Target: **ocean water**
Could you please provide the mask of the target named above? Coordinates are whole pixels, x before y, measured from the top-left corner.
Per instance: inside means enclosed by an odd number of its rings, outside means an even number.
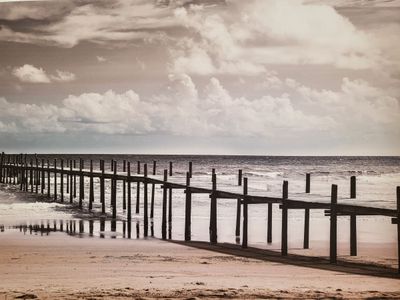
[[[85,168],[89,169],[89,161],[93,160],[95,170],[99,168],[100,158],[106,161],[105,169],[110,171],[110,159],[117,160],[118,171],[122,172],[123,160],[130,161],[132,175],[137,172],[137,162],[141,161],[141,173],[146,162],[149,174],[153,173],[153,161],[157,161],[156,176],[160,178],[163,170],[169,168],[169,162],[173,162],[173,176],[168,179],[173,182],[184,183],[189,161],[193,162],[193,176],[191,182],[193,186],[211,187],[211,178],[212,168],[216,169],[218,189],[239,192],[243,189],[238,186],[238,170],[243,169],[243,176],[248,178],[249,186],[249,194],[276,196],[281,196],[283,180],[289,180],[289,199],[329,202],[331,185],[338,184],[338,203],[349,203],[373,207],[396,208],[396,186],[400,185],[400,157],[288,157],[266,156],[204,156],[174,155],[38,155],[39,161],[49,159],[52,165],[54,159],[67,161],[85,159]],[[134,215],[136,200],[136,183],[132,184],[132,205],[133,219],[131,225],[125,222],[126,212],[122,208],[122,183],[117,184],[117,202],[119,221],[114,224],[100,224],[98,214],[83,214],[74,207],[69,205],[69,195],[65,193],[65,204],[51,202],[44,196],[20,192],[17,187],[3,184],[0,190],[0,225],[11,227],[23,225],[44,226],[72,221],[76,222],[85,221],[86,229],[90,227],[87,220],[92,219],[92,236],[109,236],[105,233],[113,232],[112,237],[128,237],[127,228],[133,228],[134,234],[129,233],[129,238],[142,238],[143,188],[141,186],[140,213]],[[257,204],[249,207],[249,243],[261,247],[279,248],[281,215],[278,205],[273,206],[273,243],[267,246],[266,239],[267,205]],[[396,228],[388,217],[360,216],[358,220],[358,243],[394,243],[396,239]],[[209,240],[209,223],[210,203],[208,195],[195,193],[192,198],[192,240]],[[236,199],[218,199],[218,241],[233,243],[237,241],[235,234]],[[326,243],[329,238],[329,219],[322,210],[312,210],[310,224],[310,243]],[[184,203],[185,195],[183,190],[173,190],[173,210],[172,239],[183,239],[184,231]],[[289,246],[298,247],[302,245],[304,210],[289,210]],[[162,190],[157,186],[155,190],[155,207],[152,231],[155,237],[161,237],[161,214]],[[349,217],[339,217],[338,233],[339,242],[347,243],[349,238]],[[350,187],[350,177],[354,174],[357,178],[357,199],[349,199]],[[99,202],[99,180],[95,178],[95,195],[94,212],[101,212],[101,206]],[[111,213],[110,200],[110,182],[106,179],[106,209]],[[311,173],[311,194],[305,194],[305,173]],[[87,207],[89,184],[89,179],[85,178],[85,204]],[[55,190],[51,180],[51,193]],[[149,186],[149,203],[151,190]],[[78,202],[78,197],[73,201]]]

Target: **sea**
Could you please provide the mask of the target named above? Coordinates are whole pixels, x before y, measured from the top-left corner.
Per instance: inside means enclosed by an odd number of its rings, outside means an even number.
[[[184,183],[186,174],[189,169],[189,161],[193,164],[191,184],[197,187],[211,187],[211,175],[214,168],[217,176],[217,188],[221,190],[240,192],[244,189],[238,185],[238,171],[242,170],[243,177],[248,178],[249,194],[279,197],[282,193],[282,183],[286,180],[289,184],[289,198],[308,201],[330,202],[331,184],[338,184],[338,203],[345,203],[384,208],[396,209],[396,187],[400,185],[400,157],[337,156],[333,157],[289,156],[232,156],[210,155],[136,155],[114,154],[95,155],[83,154],[36,154],[39,162],[43,159],[53,165],[54,159],[63,160],[66,168],[69,161],[84,159],[84,168],[88,170],[91,159],[95,170],[99,169],[99,161],[104,159],[106,170],[110,171],[112,159],[116,161],[118,172],[122,172],[123,160],[131,162],[131,174],[136,174],[139,161],[141,174],[146,163],[150,176],[162,178],[163,170],[168,169],[172,161],[172,176],[167,177],[170,182]],[[117,208],[118,220],[114,222],[102,221],[98,178],[94,179],[95,200],[93,212],[87,212],[89,184],[89,179],[85,178],[85,195],[83,212],[76,207],[78,197],[74,199],[75,205],[69,205],[69,194],[65,193],[65,204],[55,202],[44,195],[28,193],[19,191],[18,187],[10,184],[0,184],[0,236],[11,230],[18,230],[25,234],[35,234],[39,235],[60,234],[61,224],[64,232],[68,227],[68,234],[80,238],[88,237],[138,239],[144,238],[143,233],[143,185],[140,186],[140,212],[136,215],[136,184],[132,183],[132,221],[127,223],[126,216],[127,211],[122,209],[122,181],[117,184]],[[267,244],[267,215],[268,209],[266,204],[255,204],[249,206],[249,244],[261,248],[279,249],[280,241],[281,212],[278,204],[273,206],[273,240],[271,244]],[[396,249],[396,226],[391,223],[391,218],[382,216],[357,216],[357,235],[359,245],[384,244]],[[206,194],[194,194],[192,198],[192,240],[209,241],[210,197]],[[218,241],[224,243],[240,243],[240,238],[236,237],[235,232],[237,201],[233,199],[218,199]],[[183,190],[173,190],[172,199],[172,211],[171,238],[177,240],[184,240],[185,195]],[[312,210],[310,222],[310,245],[326,245],[329,240],[329,217],[325,215],[324,210]],[[289,210],[289,247],[298,248],[302,246],[304,222],[304,210]],[[155,186],[154,218],[150,221],[151,229],[149,238],[161,238],[162,188]],[[341,216],[338,222],[338,242],[347,245],[349,240],[349,217]],[[357,186],[357,198],[350,199],[350,176],[356,176]],[[106,179],[106,209],[110,214],[110,182]],[[306,173],[311,174],[311,194],[305,194]],[[156,161],[156,175],[153,176],[153,161]],[[51,193],[55,189],[51,179]],[[149,200],[151,191],[149,186]],[[28,160],[34,156],[28,156]]]

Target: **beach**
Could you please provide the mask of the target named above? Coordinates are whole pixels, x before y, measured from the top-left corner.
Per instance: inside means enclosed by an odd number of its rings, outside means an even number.
[[[232,255],[155,239],[139,240],[85,239],[67,236],[60,233],[44,237],[40,236],[3,232],[1,236],[0,251],[0,299],[150,299],[155,298],[188,299],[226,298],[241,299],[286,299],[308,298],[312,299],[331,298],[359,298],[391,299],[400,298],[399,279],[356,274],[348,272],[321,269],[317,263],[305,267],[254,258]]]

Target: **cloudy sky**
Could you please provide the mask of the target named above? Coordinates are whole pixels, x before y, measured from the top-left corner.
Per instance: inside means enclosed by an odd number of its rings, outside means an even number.
[[[125,0],[75,1],[49,0],[45,1],[0,1],[0,148],[4,151],[26,152],[169,153],[290,155],[400,155],[400,1],[394,0],[190,0]]]

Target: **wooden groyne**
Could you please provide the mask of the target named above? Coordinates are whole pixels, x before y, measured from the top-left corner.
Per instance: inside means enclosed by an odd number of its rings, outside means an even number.
[[[85,168],[85,161],[80,158],[78,168],[76,159],[67,161],[54,159],[52,163],[48,160],[40,159],[35,156],[20,155],[2,153],[0,160],[0,183],[19,185],[20,190],[27,192],[46,194],[55,201],[74,203],[78,195],[78,207],[83,209],[86,198],[89,211],[93,211],[94,195],[94,178],[99,178],[99,197],[101,204],[101,213],[106,214],[105,180],[110,181],[111,189],[109,202],[113,219],[117,219],[117,183],[123,183],[122,208],[129,222],[132,218],[132,185],[136,183],[136,195],[135,212],[139,214],[141,197],[139,188],[143,187],[143,214],[144,236],[148,236],[149,222],[154,216],[155,189],[158,185],[162,190],[162,198],[161,233],[162,239],[171,239],[172,209],[172,190],[182,190],[185,194],[185,216],[184,237],[185,241],[191,241],[192,194],[207,194],[210,200],[209,242],[215,245],[218,241],[217,222],[218,199],[232,199],[237,204],[236,225],[235,232],[243,248],[248,248],[248,224],[249,216],[248,205],[268,204],[267,235],[267,242],[272,243],[272,205],[278,205],[281,210],[281,255],[288,256],[288,211],[291,209],[304,210],[304,226],[303,249],[309,248],[310,210],[317,209],[324,210],[325,215],[330,217],[330,250],[329,257],[332,264],[337,263],[337,216],[350,216],[350,256],[357,256],[357,216],[368,215],[386,216],[392,218],[392,224],[397,224],[398,264],[398,270],[400,274],[400,186],[397,187],[397,209],[390,209],[338,203],[338,187],[334,183],[331,187],[330,203],[324,202],[289,199],[289,181],[282,181],[282,195],[278,197],[272,197],[250,194],[248,190],[248,178],[242,176],[242,171],[238,169],[238,179],[237,186],[242,188],[241,192],[218,188],[216,171],[212,168],[211,183],[211,188],[197,187],[191,184],[193,165],[189,161],[185,183],[173,182],[173,162],[169,162],[169,168],[162,171],[162,176],[157,175],[157,161],[153,162],[151,176],[147,164],[137,163],[136,173],[132,175],[131,162],[123,161],[122,171],[118,171],[117,160],[110,161],[110,170],[106,170],[104,160],[99,161],[100,170],[94,170],[93,161],[90,161],[89,168]],[[356,176],[351,176],[350,181],[350,198],[356,198]],[[311,174],[306,174],[305,194],[310,194]],[[89,178],[89,191],[85,191],[85,178]],[[51,193],[51,180],[53,180],[53,193]],[[65,194],[69,194],[68,200]]]

